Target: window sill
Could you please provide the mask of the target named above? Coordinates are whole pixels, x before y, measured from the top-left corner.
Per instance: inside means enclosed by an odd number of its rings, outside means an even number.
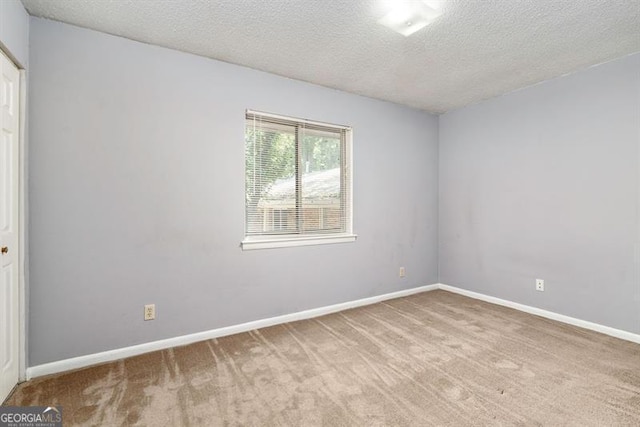
[[[241,245],[242,251],[251,250],[266,249],[303,246],[331,244],[354,242],[358,236],[354,234],[341,234],[336,235],[290,236],[249,237],[242,241]]]

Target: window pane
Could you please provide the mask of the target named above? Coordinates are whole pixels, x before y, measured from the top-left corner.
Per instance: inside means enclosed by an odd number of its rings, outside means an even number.
[[[278,248],[285,242],[292,242],[299,237],[301,242],[312,241],[318,234],[324,237],[343,236],[351,232],[351,198],[348,190],[351,186],[350,172],[348,168],[350,151],[351,131],[349,127],[322,123],[248,110],[246,114],[245,145],[246,177],[245,192],[246,238],[242,246],[272,242]],[[282,239],[274,238],[260,239],[259,236],[287,235]],[[320,239],[330,243],[333,239]]]
[[[277,234],[297,232],[295,180],[295,161],[296,157],[295,136],[295,126],[266,123],[256,119],[248,119],[246,123],[245,142],[246,179],[245,183],[246,203],[246,223],[247,234]]]
[[[301,202],[302,232],[332,232],[344,230],[342,218],[343,193],[342,176],[342,137],[341,132],[321,131],[310,129],[301,129],[301,157],[300,161],[301,181]]]

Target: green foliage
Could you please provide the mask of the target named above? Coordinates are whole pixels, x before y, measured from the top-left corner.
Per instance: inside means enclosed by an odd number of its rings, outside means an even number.
[[[303,171],[308,172],[331,169],[340,167],[340,157],[341,153],[340,144],[340,139],[334,138],[328,138],[313,136],[305,136],[302,140],[302,159]],[[306,167],[307,163],[309,167],[307,171]]]
[[[246,193],[247,201],[256,203],[278,178],[284,178],[293,177],[295,170],[295,135],[284,133],[256,131],[247,129],[245,136],[245,151]]]

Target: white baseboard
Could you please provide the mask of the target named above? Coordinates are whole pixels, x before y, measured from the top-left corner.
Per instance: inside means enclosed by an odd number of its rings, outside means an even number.
[[[68,371],[102,363],[117,360],[150,352],[190,344],[196,342],[230,335],[275,325],[294,321],[312,318],[348,309],[377,303],[386,300],[438,289],[438,285],[428,285],[419,287],[366,298],[279,316],[201,332],[152,342],[91,354],[29,367],[26,371],[27,380],[33,378]]]
[[[614,328],[583,320],[522,304],[513,302],[506,300],[443,284],[437,284],[438,288],[447,291],[491,303],[515,309],[524,312],[543,317],[553,320],[587,329],[625,340],[640,344],[640,335]]]
[[[30,367],[26,370],[27,379],[58,373],[125,358],[159,350],[190,344],[196,342],[235,334],[261,328],[294,321],[312,318],[348,309],[373,304],[386,300],[439,289],[510,308],[591,330],[625,340],[640,344],[640,335],[548,311],[444,284],[434,284],[328,306],[298,312],[221,328],[201,332],[98,353],[76,357]]]

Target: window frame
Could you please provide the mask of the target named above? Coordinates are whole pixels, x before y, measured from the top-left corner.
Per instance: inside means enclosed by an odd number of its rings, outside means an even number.
[[[344,231],[336,233],[329,233],[325,232],[311,233],[269,234],[259,235],[247,234],[246,204],[244,210],[245,222],[244,238],[241,243],[242,250],[264,249],[316,245],[355,242],[357,235],[353,233],[353,168],[352,153],[353,129],[349,126],[338,125],[281,115],[247,109],[245,113],[244,130],[246,136],[246,122],[248,114],[269,119],[294,122],[296,126],[306,125],[315,126],[339,130],[345,134],[342,150],[344,157],[341,162],[341,166],[344,170],[346,195],[344,195],[345,224]]]

